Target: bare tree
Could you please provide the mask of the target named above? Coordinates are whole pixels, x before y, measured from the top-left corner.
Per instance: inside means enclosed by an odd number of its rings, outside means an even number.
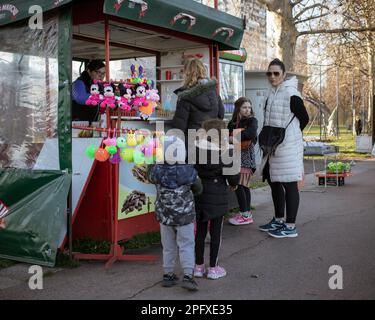
[[[258,0],[267,6],[268,10],[276,14],[281,26],[281,33],[279,41],[279,45],[282,57],[288,69],[293,70],[295,61],[295,51],[298,37],[306,35],[325,34],[361,33],[366,32],[375,32],[375,22],[371,21],[366,25],[349,26],[345,20],[339,21],[332,21],[331,25],[334,23],[340,27],[326,27],[321,21],[323,17],[331,17],[339,12],[342,5],[342,0],[335,1],[317,0]]]

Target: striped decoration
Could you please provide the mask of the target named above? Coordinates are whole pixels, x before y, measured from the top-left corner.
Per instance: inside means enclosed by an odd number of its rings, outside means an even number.
[[[4,218],[9,212],[9,210],[4,203],[0,200],[0,219]]]

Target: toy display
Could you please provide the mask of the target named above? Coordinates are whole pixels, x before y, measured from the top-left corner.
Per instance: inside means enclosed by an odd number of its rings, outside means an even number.
[[[107,108],[113,109],[118,108],[125,111],[136,111],[139,117],[143,120],[148,120],[154,112],[160,100],[159,92],[154,87],[154,81],[146,79],[146,73],[141,65],[138,67],[132,64],[131,68],[131,77],[125,80],[104,82],[96,80],[93,83],[90,88],[90,95],[86,102],[86,105],[93,106],[100,106],[100,110],[103,114]]]

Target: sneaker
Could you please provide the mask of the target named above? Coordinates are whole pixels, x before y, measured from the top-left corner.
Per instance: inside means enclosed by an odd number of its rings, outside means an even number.
[[[248,217],[247,218],[241,215],[242,214],[238,214],[228,220],[229,223],[233,225],[246,225],[250,224],[254,222],[253,219],[252,215],[251,215]]]
[[[192,275],[184,275],[181,286],[186,289],[190,291],[197,291],[198,289],[198,285],[195,281]]]
[[[284,223],[282,222],[278,222],[274,217],[270,222],[264,225],[259,226],[259,230],[266,232],[267,232],[279,229],[279,228],[283,227]]]
[[[276,238],[287,238],[285,237],[293,238],[298,236],[298,234],[296,228],[297,227],[291,228],[289,228],[284,224],[282,227],[275,230],[272,230],[268,232],[269,235]]]
[[[194,272],[194,276],[198,278],[203,277],[205,273],[205,268],[204,264],[200,265],[195,265]]]
[[[222,277],[226,276],[226,270],[223,268],[219,266],[215,266],[217,267],[212,267],[208,268],[207,277],[209,279],[218,279]]]
[[[162,286],[165,287],[171,287],[177,284],[178,278],[174,273],[163,274]]]

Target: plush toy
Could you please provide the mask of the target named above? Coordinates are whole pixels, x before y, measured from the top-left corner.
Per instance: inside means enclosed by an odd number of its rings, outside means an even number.
[[[116,137],[111,138],[110,137],[106,138],[103,142],[106,146],[115,146],[117,145],[117,141]]]
[[[133,96],[132,86],[128,84],[123,85],[122,82],[119,86],[120,94],[119,100],[117,102],[118,107],[123,110],[130,111],[132,106]]]
[[[147,119],[150,115],[153,112],[150,112],[149,103],[147,102],[147,98],[146,96],[147,92],[147,88],[145,85],[141,84],[137,84],[134,88],[134,93],[135,97],[133,101],[133,108],[138,111],[139,111],[140,117],[143,119]]]
[[[103,100],[104,98],[102,94],[100,94],[100,84],[96,81],[94,81],[90,88],[90,95],[85,104],[88,105],[96,106],[100,104]]]
[[[100,105],[101,108],[104,109],[107,107],[109,107],[113,109],[116,107],[116,103],[115,105],[116,100],[114,92],[114,88],[112,84],[107,83],[107,84],[104,85],[104,98]]]

